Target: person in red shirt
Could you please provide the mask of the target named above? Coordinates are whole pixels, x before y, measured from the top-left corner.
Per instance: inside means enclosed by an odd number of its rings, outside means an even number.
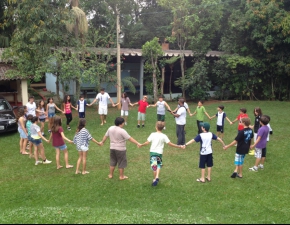
[[[145,125],[145,123],[146,109],[147,109],[149,105],[147,101],[147,96],[143,96],[143,99],[138,101],[139,102],[134,103],[133,106],[138,104],[139,105],[138,112],[138,123],[137,128],[140,128],[140,121],[142,121],[142,129]]]
[[[243,130],[244,128],[244,126],[242,122],[241,121],[242,118],[246,118],[250,117],[246,114],[247,110],[246,108],[240,108],[240,113],[236,118],[236,119],[232,121],[232,124],[236,122],[237,121],[239,121],[238,127],[238,131]]]

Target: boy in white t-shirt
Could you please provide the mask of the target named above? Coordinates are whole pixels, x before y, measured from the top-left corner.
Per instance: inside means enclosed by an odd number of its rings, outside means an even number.
[[[153,172],[154,180],[153,178],[152,186],[156,186],[160,180],[159,179],[160,170],[162,167],[162,158],[164,146],[164,142],[165,143],[173,147],[180,148],[184,149],[186,147],[183,145],[178,145],[171,143],[167,136],[168,135],[163,134],[162,131],[164,127],[164,125],[160,122],[161,121],[157,122],[155,127],[157,132],[151,133],[146,142],[141,145],[140,147],[147,145],[151,142],[150,153],[150,165]]]
[[[106,118],[108,111],[108,101],[109,99],[111,103],[114,108],[116,106],[112,100],[107,92],[106,93],[104,88],[102,88],[100,92],[101,93],[98,93],[96,97],[91,104],[88,104],[88,106],[90,106],[96,102],[100,103],[99,104],[98,112],[100,116],[101,121],[101,125],[104,125],[102,124],[106,123]]]
[[[29,97],[29,101],[26,105],[27,107],[27,111],[26,115],[27,117],[30,113],[32,116],[36,116],[36,109],[37,107],[35,102],[34,101],[34,97],[32,96]]]

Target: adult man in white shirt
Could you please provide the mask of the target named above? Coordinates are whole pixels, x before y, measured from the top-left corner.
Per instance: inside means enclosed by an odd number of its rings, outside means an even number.
[[[180,106],[177,111],[176,113],[172,112],[170,113],[175,117],[176,123],[176,129],[177,141],[177,145],[185,145],[185,130],[184,130],[186,123],[186,113],[187,111],[185,107],[184,106],[184,99],[180,98],[178,102],[179,106]]]
[[[100,93],[98,93],[96,97],[91,104],[87,105],[90,106],[96,102],[99,103],[98,113],[99,113],[101,121],[101,125],[104,125],[102,124],[106,123],[106,118],[108,111],[108,101],[109,99],[113,107],[115,107],[115,105],[114,103],[107,92],[106,93],[104,88],[102,88]]]
[[[27,117],[30,113],[32,116],[36,116],[36,108],[37,108],[35,103],[34,101],[34,97],[32,96],[29,97],[29,102],[26,104],[27,110],[26,116],[27,114]]]

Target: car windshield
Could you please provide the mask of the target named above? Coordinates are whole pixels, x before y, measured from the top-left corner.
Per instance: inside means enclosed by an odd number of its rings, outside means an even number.
[[[11,110],[10,104],[6,101],[4,100],[0,100],[0,111],[9,110]]]

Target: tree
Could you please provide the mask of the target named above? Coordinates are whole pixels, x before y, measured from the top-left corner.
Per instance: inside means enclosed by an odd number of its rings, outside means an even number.
[[[158,59],[163,56],[163,53],[162,48],[158,41],[159,41],[157,37],[150,41],[148,41],[142,46],[142,54],[146,61],[145,62],[145,68],[147,68],[147,71],[152,73],[153,92],[154,100],[155,101],[157,101],[158,97],[158,85],[157,81],[158,65]]]

